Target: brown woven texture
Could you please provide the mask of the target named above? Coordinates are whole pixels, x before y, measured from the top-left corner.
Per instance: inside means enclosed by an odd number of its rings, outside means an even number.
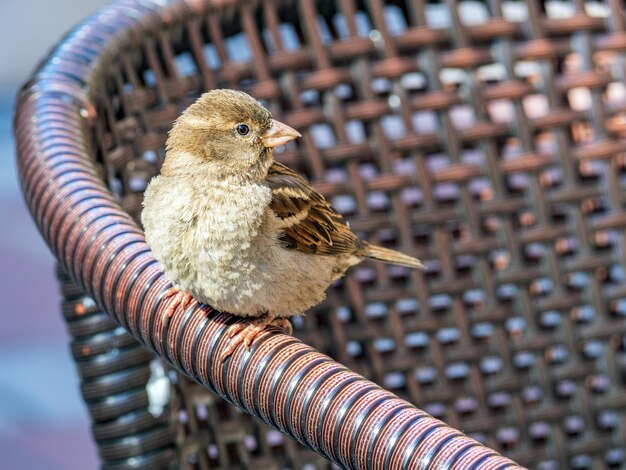
[[[22,184],[33,215],[65,269],[97,302],[138,339],[188,375],[346,468],[507,468],[511,463],[332,364],[299,342],[275,333],[263,338],[250,355],[237,355],[224,367],[216,361],[227,316],[213,315],[208,320],[196,309],[165,323],[160,297],[168,286],[147,250],[140,230],[114,208],[113,199],[138,221],[143,189],[163,161],[166,133],[175,117],[204,90],[222,87],[243,89],[263,101],[275,116],[304,134],[276,157],[308,177],[330,199],[363,238],[420,257],[428,267],[424,272],[365,262],[329,290],[327,302],[293,323],[297,338],[524,466],[547,469],[619,467],[625,464],[626,297],[624,255],[626,160],[626,18],[619,0],[587,5],[583,2],[420,1],[191,1],[166,4],[127,1],[115,3],[84,23],[53,52],[21,95],[16,122]],[[170,411],[178,429],[178,464],[192,468],[326,468],[327,462],[178,375]],[[321,381],[331,378],[330,392],[319,393]],[[314,398],[296,393],[311,385]],[[94,185],[104,178],[111,193]],[[334,428],[325,421],[326,411],[337,423]],[[73,307],[80,294],[65,296]]]

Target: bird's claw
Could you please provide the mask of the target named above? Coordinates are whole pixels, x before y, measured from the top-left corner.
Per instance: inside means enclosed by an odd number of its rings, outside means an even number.
[[[173,315],[179,307],[182,307],[182,311],[185,311],[192,302],[196,301],[189,293],[185,292],[178,287],[172,287],[167,290],[163,296],[163,299],[173,298],[166,312],[166,316],[169,318],[173,316]]]
[[[277,327],[282,330],[288,335],[292,335],[293,331],[293,327],[291,323],[288,318],[282,317],[280,318],[274,318],[269,324]]]
[[[234,351],[242,343],[248,351],[260,333],[262,333],[267,326],[275,326],[283,330],[287,334],[291,335],[293,330],[291,323],[287,318],[276,318],[265,315],[247,323],[238,323],[232,327],[228,334],[229,340],[227,347],[220,356],[223,363]]]

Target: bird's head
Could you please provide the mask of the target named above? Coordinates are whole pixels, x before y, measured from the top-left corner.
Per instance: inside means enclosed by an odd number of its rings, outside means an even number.
[[[244,92],[225,89],[219,89],[205,93],[193,104],[187,108],[174,124],[167,142],[167,155],[164,167],[176,167],[188,160],[194,160],[210,168],[218,169],[226,176],[259,172],[265,173],[272,160],[272,151],[274,147],[282,145],[302,135],[294,129],[273,119],[271,113],[256,100]]]

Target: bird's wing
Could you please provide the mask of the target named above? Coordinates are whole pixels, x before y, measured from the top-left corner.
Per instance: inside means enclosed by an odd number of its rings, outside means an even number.
[[[340,215],[321,194],[316,191],[303,177],[280,163],[274,162],[267,173],[266,184],[272,189],[272,199],[270,206],[282,224],[282,239],[288,248],[311,254],[350,254],[362,250],[366,244],[357,237],[347,226]]]

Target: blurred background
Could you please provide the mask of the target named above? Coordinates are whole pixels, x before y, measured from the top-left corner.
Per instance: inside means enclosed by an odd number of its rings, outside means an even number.
[[[103,0],[0,0],[0,122],[0,315],[0,446],[0,469],[78,470],[98,468],[95,447],[91,438],[86,410],[79,396],[78,382],[69,351],[69,339],[59,310],[60,298],[55,280],[53,259],[31,220],[21,196],[16,175],[14,142],[11,133],[11,123],[15,98],[18,89],[50,48],[76,23],[104,4]]]

